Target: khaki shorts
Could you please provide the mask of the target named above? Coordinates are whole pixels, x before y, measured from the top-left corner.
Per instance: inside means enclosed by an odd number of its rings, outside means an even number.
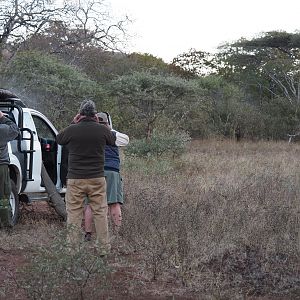
[[[107,203],[109,204],[118,203],[123,204],[123,185],[122,178],[119,172],[112,171],[110,170],[105,170],[104,172],[107,188],[106,186],[107,199]]]

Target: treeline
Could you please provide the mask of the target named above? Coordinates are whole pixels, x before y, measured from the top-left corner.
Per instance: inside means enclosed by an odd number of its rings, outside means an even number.
[[[286,139],[288,134],[297,133],[300,115],[300,86],[299,61],[300,33],[268,32],[250,40],[241,39],[235,43],[223,45],[215,55],[195,50],[177,56],[170,65],[149,54],[125,54],[90,44],[60,47],[59,27],[51,27],[50,31],[35,35],[19,44],[18,51],[9,51],[2,57],[0,86],[14,91],[31,107],[44,112],[54,123],[59,128],[69,124],[76,112],[81,101],[85,98],[90,98],[95,101],[99,110],[109,111],[113,118],[113,123],[116,128],[138,138],[150,138],[159,133],[169,133],[176,134],[187,133],[191,136],[201,138],[219,136],[232,138],[239,137],[254,139]]]

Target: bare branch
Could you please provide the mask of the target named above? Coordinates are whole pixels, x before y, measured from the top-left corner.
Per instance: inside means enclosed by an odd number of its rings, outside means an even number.
[[[65,7],[61,6],[55,6],[46,0],[7,0],[4,4],[0,6],[0,48],[2,48],[9,42],[15,41],[15,36],[23,36],[25,40],[28,36],[33,35],[40,31],[45,25],[55,20],[59,19],[64,11]]]

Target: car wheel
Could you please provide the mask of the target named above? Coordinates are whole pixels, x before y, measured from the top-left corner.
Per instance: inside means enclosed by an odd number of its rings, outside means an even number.
[[[19,198],[16,187],[15,183],[11,179],[11,190],[9,202],[10,202],[11,212],[11,218],[12,226],[16,225],[19,217]]]

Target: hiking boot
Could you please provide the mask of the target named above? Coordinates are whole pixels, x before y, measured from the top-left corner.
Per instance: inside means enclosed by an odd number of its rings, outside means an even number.
[[[86,232],[85,234],[84,241],[89,242],[87,241],[91,241],[92,237],[92,236],[91,232]]]

